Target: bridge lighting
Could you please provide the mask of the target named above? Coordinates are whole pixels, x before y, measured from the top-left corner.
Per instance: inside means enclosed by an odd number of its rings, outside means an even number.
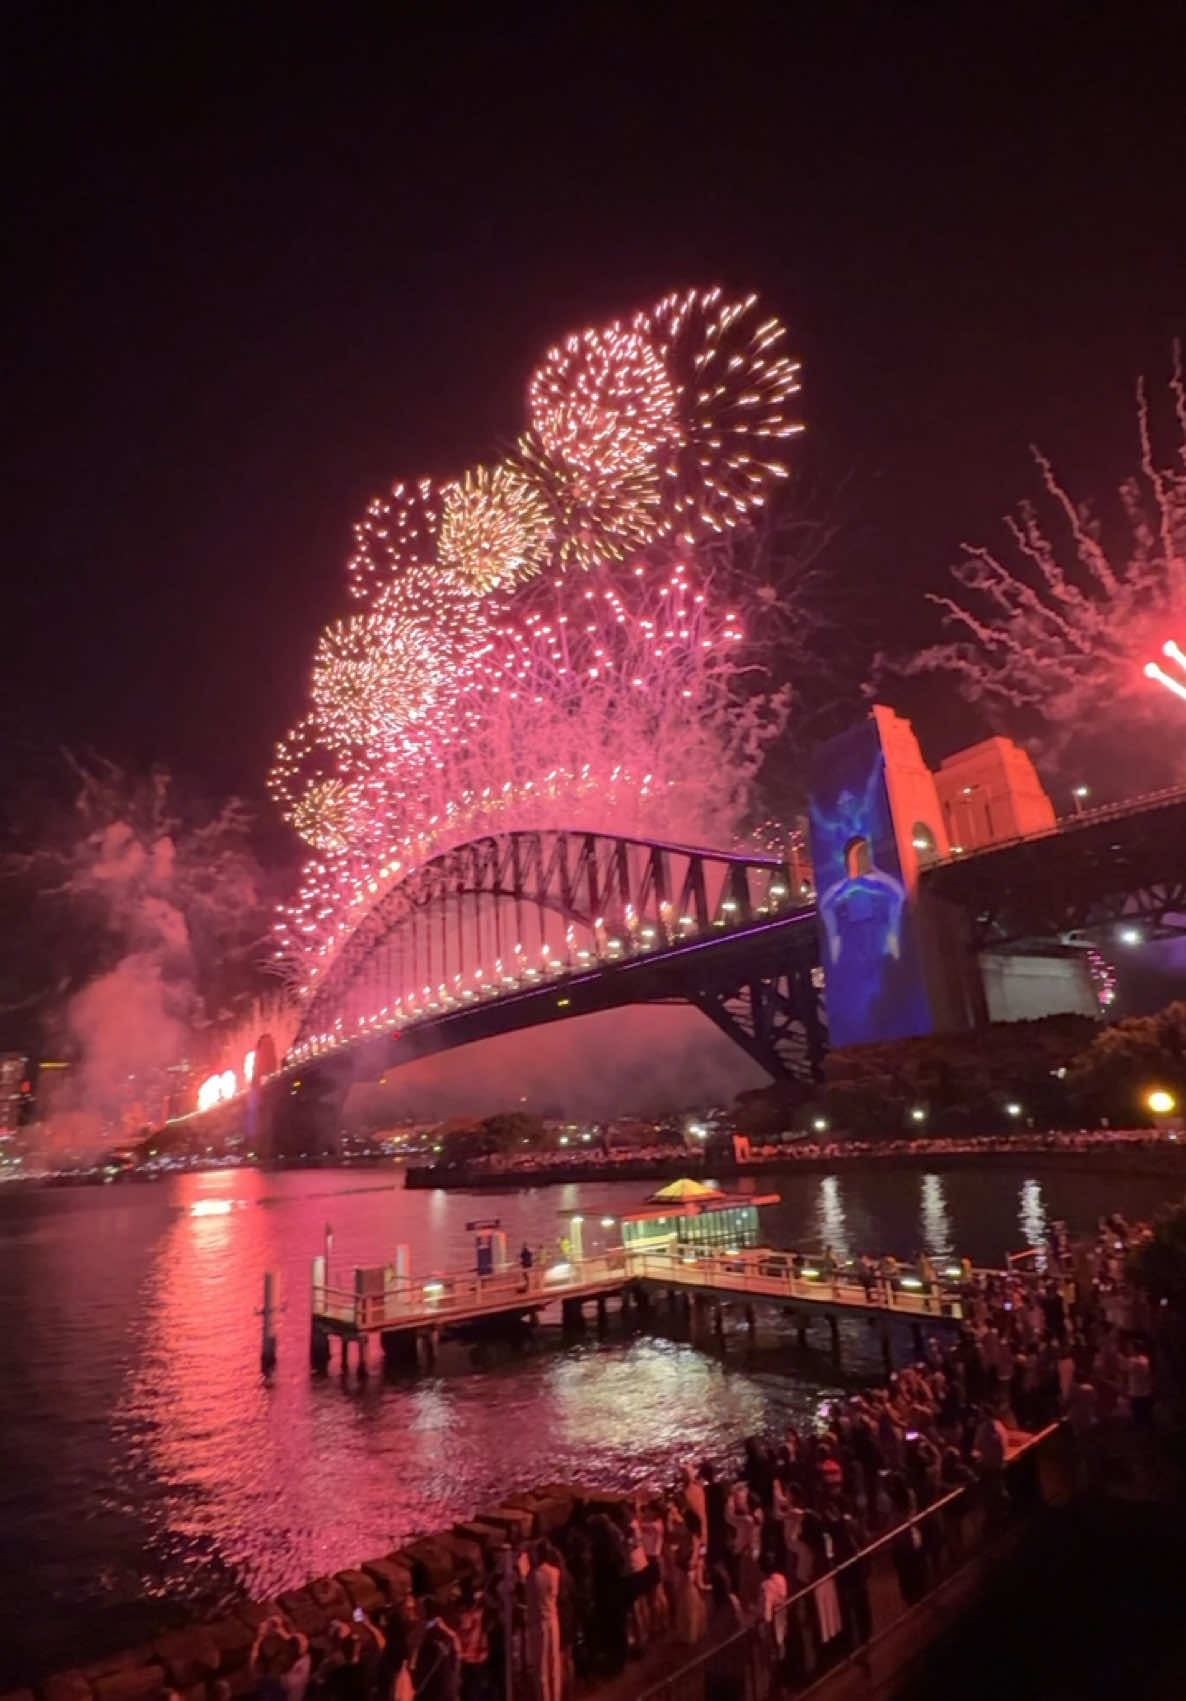
[[[1119,938],[1121,943],[1128,946],[1137,946],[1143,942],[1143,934],[1140,928],[1132,926],[1127,926],[1120,929]]]
[[[234,1071],[228,1069],[220,1076],[221,1096],[225,1101],[234,1097],[237,1085],[236,1077]]]
[[[601,1220],[601,1226],[604,1228],[608,1228],[614,1226],[616,1219],[612,1216],[604,1216]]]
[[[1016,1118],[1021,1116],[1023,1108],[1019,1103],[1014,1101],[1006,1104],[1005,1108],[1008,1115],[1012,1118]]]
[[[557,999],[557,1008],[565,1008],[569,1006],[571,1002],[570,998],[566,997]]]
[[[812,1126],[814,1131],[818,1133],[822,1133],[828,1130],[828,1122],[826,1118],[822,1117],[818,1117],[813,1120]]]
[[[920,1124],[926,1121],[927,1114],[926,1109],[921,1106],[916,1106],[911,1109],[910,1115],[913,1122]]]
[[[779,897],[786,895],[787,889],[784,885],[776,883],[771,885],[770,890],[772,896]]]
[[[1151,1090],[1147,1095],[1146,1103],[1150,1111],[1155,1115],[1164,1116],[1172,1114],[1176,1108],[1176,1100],[1172,1094],[1165,1090],[1159,1088]]]
[[[245,1055],[243,1062],[243,1076],[246,1082],[251,1083],[254,1079],[256,1055],[255,1050],[250,1050]]]
[[[689,928],[694,927],[695,923],[692,917],[687,915],[682,915],[679,919],[679,926]]]

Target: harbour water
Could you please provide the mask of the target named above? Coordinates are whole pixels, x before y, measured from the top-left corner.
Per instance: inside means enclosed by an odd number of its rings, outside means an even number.
[[[739,1338],[722,1361],[679,1340],[617,1335],[567,1345],[548,1327],[528,1351],[447,1346],[432,1374],[358,1384],[309,1374],[307,1324],[310,1262],[331,1227],[333,1269],[389,1259],[405,1243],[417,1275],[471,1264],[470,1219],[499,1216],[512,1244],[559,1245],[565,1210],[583,1213],[587,1251],[618,1233],[606,1222],[644,1197],[646,1184],[598,1182],[488,1196],[404,1191],[398,1171],[353,1169],[277,1173],[243,1170],[184,1175],[161,1182],[0,1194],[0,1302],[7,1332],[0,1407],[0,1684],[148,1636],[164,1625],[243,1595],[259,1598],[383,1552],[415,1533],[445,1526],[511,1488],[565,1478],[613,1486],[669,1479],[680,1463],[733,1452],[741,1436],[811,1418],[840,1384],[827,1358],[797,1356],[772,1320],[752,1356]],[[777,1177],[782,1202],[763,1215],[772,1244],[965,1255],[986,1264],[1039,1239],[1050,1218],[1089,1228],[1102,1210],[1149,1213],[1174,1187],[1165,1180],[1067,1174],[1050,1167]],[[265,1270],[279,1275],[279,1366],[269,1381],[260,1377],[258,1304]],[[844,1324],[845,1372],[877,1374],[877,1343],[862,1323]]]

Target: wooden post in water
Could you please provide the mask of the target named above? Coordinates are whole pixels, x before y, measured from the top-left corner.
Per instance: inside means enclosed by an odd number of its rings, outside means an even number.
[[[277,1347],[274,1322],[275,1300],[274,1294],[275,1280],[274,1272],[268,1271],[264,1274],[263,1289],[263,1302],[260,1314],[262,1321],[261,1346],[261,1371],[267,1375],[276,1367]]]

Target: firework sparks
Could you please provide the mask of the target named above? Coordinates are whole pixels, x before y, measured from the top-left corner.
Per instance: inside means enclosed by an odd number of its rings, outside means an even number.
[[[467,589],[479,594],[508,588],[537,574],[543,566],[552,527],[544,497],[521,471],[506,463],[491,468],[479,467],[443,490],[437,559]]]
[[[290,818],[293,829],[315,849],[332,853],[343,852],[357,836],[359,812],[363,801],[360,786],[336,777],[314,782],[293,805]]]
[[[687,542],[707,531],[733,529],[766,501],[772,482],[787,476],[780,446],[803,427],[786,412],[791,397],[798,392],[799,365],[780,351],[786,330],[779,320],[761,315],[755,295],[730,302],[720,289],[672,294],[634,322],[650,334],[677,386],[676,424],[664,468],[664,489],[675,520]]]
[[[346,568],[349,591],[359,601],[369,601],[403,573],[422,571],[435,558],[437,533],[440,521],[440,498],[429,478],[409,483],[397,482],[386,496],[376,497],[369,504],[363,519],[354,525],[355,548]]]
[[[587,330],[554,347],[531,378],[528,394],[531,429],[549,459],[600,481],[611,480],[654,462],[662,446],[675,437],[675,393],[667,368],[640,327],[627,331],[616,323],[602,330]]]
[[[1141,664],[1186,605],[1186,387],[1177,348],[1169,387],[1177,429],[1164,457],[1154,446],[1154,423],[1144,384],[1137,385],[1138,471],[1120,489],[1116,510],[1106,527],[1088,505],[1076,502],[1058,479],[1049,460],[1034,452],[1046,498],[1045,513],[1028,501],[1007,522],[1011,546],[1008,556],[970,547],[952,572],[963,594],[932,597],[956,635],[954,640],[933,646],[903,666],[905,673],[943,669],[955,673],[966,696],[999,712],[1032,711],[1045,723],[1047,753],[1053,757],[1082,729],[1100,723],[1129,725],[1150,706],[1146,675],[1173,690],[1172,675],[1155,663]]]
[[[374,613],[341,619],[325,629],[315,653],[310,692],[314,713],[332,743],[368,748],[398,733],[432,707],[444,676],[440,658],[424,621]]]
[[[529,434],[520,440],[518,454],[526,476],[540,492],[553,517],[556,565],[563,571],[572,566],[588,573],[600,563],[620,561],[654,543],[664,532],[659,474],[654,464],[638,464],[617,475],[587,471],[549,457],[541,441]]]

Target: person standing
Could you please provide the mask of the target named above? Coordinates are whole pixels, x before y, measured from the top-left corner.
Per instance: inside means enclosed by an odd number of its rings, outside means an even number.
[[[563,1659],[558,1608],[561,1573],[550,1544],[541,1541],[535,1550],[535,1561],[526,1581],[526,1611],[529,1664],[535,1679],[537,1701],[563,1701]]]
[[[1128,1396],[1132,1420],[1137,1426],[1147,1428],[1152,1426],[1153,1388],[1150,1361],[1143,1342],[1139,1339],[1134,1341],[1126,1366]]]
[[[431,1600],[427,1605],[427,1621],[413,1664],[411,1674],[416,1701],[460,1701],[460,1655],[458,1639],[443,1617],[443,1604],[438,1600]]]

